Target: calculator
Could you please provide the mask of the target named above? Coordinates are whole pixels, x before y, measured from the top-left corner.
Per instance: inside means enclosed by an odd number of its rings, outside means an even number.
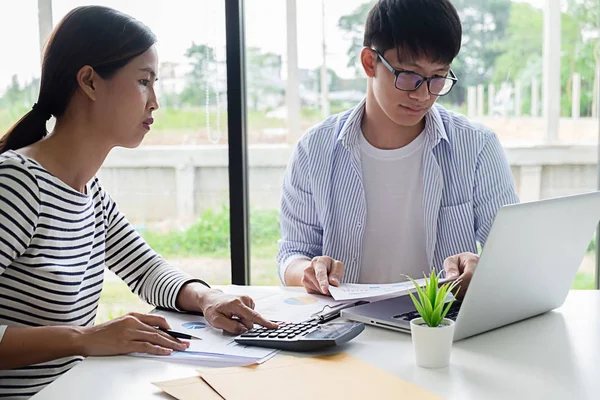
[[[278,329],[270,329],[262,327],[254,328],[234,339],[237,343],[245,345],[264,347],[299,352],[319,350],[325,348],[342,344],[351,340],[360,334],[365,328],[363,323],[342,321],[325,323],[317,320],[311,320],[301,323],[290,323],[280,322]]]

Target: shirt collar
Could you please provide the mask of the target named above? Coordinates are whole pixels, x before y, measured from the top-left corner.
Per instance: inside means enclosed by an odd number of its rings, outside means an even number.
[[[346,121],[342,121],[342,127],[338,136],[338,140],[346,147],[351,147],[357,144],[359,138],[362,133],[361,128],[362,119],[364,115],[366,99],[365,97],[357,106],[350,111]],[[438,109],[438,105],[434,104],[425,116],[426,121],[424,134],[429,141],[435,146],[442,140],[449,142],[449,140],[442,118]]]

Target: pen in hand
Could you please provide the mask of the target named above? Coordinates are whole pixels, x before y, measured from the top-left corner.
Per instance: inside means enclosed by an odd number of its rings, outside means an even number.
[[[189,340],[194,339],[200,339],[201,341],[201,338],[195,337],[191,335],[174,331],[166,329],[161,327],[157,327],[157,329],[177,339],[185,339]]]

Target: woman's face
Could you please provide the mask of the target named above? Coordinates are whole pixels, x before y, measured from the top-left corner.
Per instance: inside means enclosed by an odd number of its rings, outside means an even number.
[[[157,79],[158,59],[157,50],[153,45],[147,51],[133,59],[109,79],[101,80],[101,88],[98,92],[95,114],[103,117],[99,121],[102,125],[103,134],[110,142],[111,147],[119,146],[129,148],[138,147],[153,122],[152,113],[159,108],[155,91],[155,83]]]

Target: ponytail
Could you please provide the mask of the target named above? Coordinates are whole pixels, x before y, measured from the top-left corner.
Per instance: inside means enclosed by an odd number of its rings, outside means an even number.
[[[46,123],[51,117],[51,113],[40,106],[36,103],[31,110],[9,129],[7,133],[0,140],[0,154],[10,150],[16,150],[30,145],[44,138],[47,134]]]

